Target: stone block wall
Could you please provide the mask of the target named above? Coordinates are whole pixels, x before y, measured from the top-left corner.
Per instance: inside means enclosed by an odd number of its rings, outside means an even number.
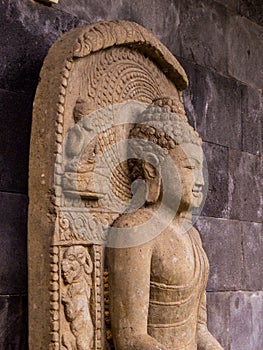
[[[209,170],[209,185],[207,202],[197,223],[211,264],[208,288],[208,318],[210,329],[221,342],[226,350],[261,350],[263,346],[263,290],[262,177],[263,88],[263,0],[133,0],[78,1],[62,0],[57,4],[49,6],[30,0],[0,0],[0,214],[0,350],[27,350],[27,208],[28,202],[27,191],[29,146],[32,106],[40,68],[51,44],[65,32],[72,28],[100,20],[123,19],[135,21],[154,33],[177,57],[189,76],[190,85],[184,96],[188,118],[202,136]]]

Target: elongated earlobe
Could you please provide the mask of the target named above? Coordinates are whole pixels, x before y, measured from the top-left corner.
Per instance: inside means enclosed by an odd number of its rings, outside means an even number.
[[[147,184],[146,203],[151,204],[156,203],[160,195],[161,187],[161,179],[160,175],[158,171],[154,166],[147,162],[146,161],[143,165],[145,177]]]

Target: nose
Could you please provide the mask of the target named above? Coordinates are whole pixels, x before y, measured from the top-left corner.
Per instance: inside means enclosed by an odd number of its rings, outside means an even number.
[[[203,187],[204,185],[204,181],[203,172],[201,168],[199,171],[197,171],[196,175],[195,184],[200,187]]]

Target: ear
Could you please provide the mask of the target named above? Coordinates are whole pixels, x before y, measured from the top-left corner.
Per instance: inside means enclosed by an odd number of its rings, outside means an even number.
[[[86,258],[84,253],[83,252],[79,252],[77,256],[77,260],[79,261],[80,265],[82,265],[82,267],[85,263]]]
[[[152,179],[156,177],[157,175],[157,171],[155,167],[151,164],[148,162],[144,162],[144,169],[145,177],[148,181],[148,179]]]
[[[161,179],[160,175],[158,171],[154,166],[147,162],[143,162],[143,167],[145,179],[146,179],[147,187],[146,201],[149,205],[150,204],[156,203],[160,195],[161,187]]]

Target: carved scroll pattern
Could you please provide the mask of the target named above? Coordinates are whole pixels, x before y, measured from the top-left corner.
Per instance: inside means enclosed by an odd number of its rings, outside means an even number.
[[[74,46],[74,57],[82,57],[106,48],[121,45],[128,45],[151,57],[158,58],[160,67],[176,80],[176,86],[182,90],[187,87],[188,81],[185,73],[178,62],[165,46],[160,43],[155,37],[144,28],[137,24],[137,23],[125,21],[114,21],[110,22],[102,22],[91,25],[80,35]]]

